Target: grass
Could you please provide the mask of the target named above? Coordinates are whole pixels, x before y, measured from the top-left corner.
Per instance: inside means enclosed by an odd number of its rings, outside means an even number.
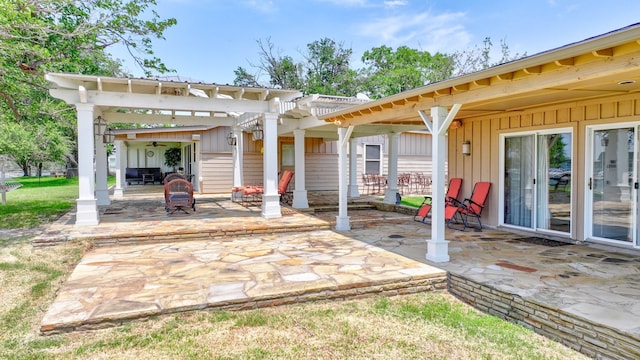
[[[7,203],[0,206],[0,229],[31,228],[53,221],[71,209],[78,195],[78,177],[68,179],[63,177],[19,177],[11,180],[23,184],[19,189],[6,193]],[[110,176],[107,184],[115,184],[115,178]]]
[[[12,179],[22,184],[22,187],[7,193],[7,203],[0,206],[0,228],[6,229],[35,227],[39,225],[56,219],[61,215],[65,213],[73,206],[78,195],[78,178],[65,178],[43,177],[21,177]]]
[[[84,242],[71,242],[44,249],[33,249],[28,238],[0,244],[0,285],[3,290],[0,303],[0,359],[294,359],[587,359],[572,350],[536,334],[530,330],[479,312],[444,292],[419,294],[390,298],[378,297],[338,302],[324,302],[236,312],[220,311],[197,311],[160,316],[144,321],[135,321],[122,326],[93,331],[44,336],[39,336],[39,324],[58,291],[91,244]],[[33,186],[41,193],[66,193],[73,199],[76,193],[65,188],[77,185],[57,179],[59,186]],[[18,204],[24,200],[12,199]]]
[[[417,208],[422,204],[424,200],[424,196],[420,196],[412,195],[414,196],[410,196],[402,197],[401,202],[401,204]]]

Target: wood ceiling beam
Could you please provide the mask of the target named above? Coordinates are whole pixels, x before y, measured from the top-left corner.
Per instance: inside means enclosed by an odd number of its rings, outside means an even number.
[[[555,64],[559,66],[573,66],[575,63],[575,58],[571,57],[573,58],[570,58],[558,60],[555,61]]]
[[[610,57],[614,55],[614,51],[613,48],[605,48],[607,49],[594,50],[592,53],[594,56],[599,57]]]
[[[485,79],[480,79],[473,81],[473,84],[477,87],[485,87],[491,85],[491,83],[490,78],[483,78]]]
[[[523,70],[526,74],[533,75],[538,75],[542,73],[542,66],[535,66],[531,67],[525,68]]]

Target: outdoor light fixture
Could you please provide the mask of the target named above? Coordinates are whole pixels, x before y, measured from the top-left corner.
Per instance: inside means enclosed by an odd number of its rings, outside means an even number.
[[[116,136],[113,130],[109,128],[104,134],[103,137],[103,143],[107,144],[108,143],[113,143],[115,140],[115,136]]]
[[[470,151],[470,141],[464,141],[462,144],[462,154],[466,156],[470,156],[471,152]]]
[[[98,116],[94,122],[94,133],[96,136],[100,136],[104,135],[107,127],[107,122],[100,116]]]
[[[236,136],[234,136],[233,132],[230,132],[226,137],[228,145],[232,146],[236,146],[237,144],[237,140]]]
[[[463,120],[455,119],[457,120],[453,120],[450,125],[450,128],[453,129],[461,128],[463,124],[462,121]]]
[[[252,131],[252,135],[253,141],[263,140],[263,130],[261,125],[259,121],[256,121],[256,123],[254,128]]]

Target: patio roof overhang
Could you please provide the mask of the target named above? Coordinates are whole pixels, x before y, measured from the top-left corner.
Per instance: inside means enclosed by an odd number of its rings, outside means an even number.
[[[640,91],[640,23],[579,42],[490,68],[486,70],[425,86],[349,108],[318,116],[320,120],[343,127],[366,125],[401,126],[424,125],[418,113],[436,107],[452,108],[453,104],[463,104],[455,118],[460,119],[526,110],[531,108],[627,94]]]
[[[70,104],[90,103],[99,107],[103,118],[109,123],[169,124],[191,126],[199,125],[210,126],[232,126],[249,114],[260,114],[273,111],[274,102],[281,104],[289,102],[301,96],[301,92],[294,90],[246,87],[201,83],[194,83],[155,79],[135,79],[59,73],[47,73],[44,78],[54,85],[50,92],[52,96],[61,99]]]

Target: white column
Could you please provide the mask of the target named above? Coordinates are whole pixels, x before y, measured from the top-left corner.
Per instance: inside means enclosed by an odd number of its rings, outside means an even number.
[[[434,107],[431,109],[432,133],[432,159],[433,163],[432,172],[432,205],[431,239],[427,240],[427,250],[426,259],[435,262],[445,262],[449,261],[448,248],[448,241],[445,240],[445,233],[446,229],[444,213],[445,183],[445,176],[444,165],[446,161],[445,154],[445,150],[446,140],[444,131],[439,131],[442,127],[447,115],[447,109],[443,107]]]
[[[124,196],[123,192],[125,176],[123,176],[125,168],[124,163],[124,156],[123,156],[126,151],[126,147],[124,145],[122,140],[115,140],[114,145],[115,152],[116,158],[115,171],[116,181],[114,189],[114,198],[118,199],[122,199]]]
[[[233,174],[232,173],[233,182],[232,187],[238,187],[244,185],[243,180],[243,157],[244,141],[242,129],[238,127],[234,127],[232,131],[234,136],[236,137],[236,145],[232,147]],[[231,193],[231,201],[239,201],[242,195],[239,191],[238,193]]]
[[[349,217],[347,213],[347,160],[347,148],[348,144],[346,140],[348,128],[338,127],[338,157],[339,179],[339,212],[336,218],[336,230],[350,230],[350,226]]]
[[[102,206],[109,205],[110,203],[107,180],[108,174],[108,165],[106,144],[103,141],[103,136],[95,136],[96,154],[96,190],[97,205]]]
[[[385,194],[384,203],[391,204],[396,204],[396,195],[398,192],[398,163],[399,141],[400,133],[388,133],[389,144],[388,169],[387,184],[387,188]]]
[[[263,119],[263,145],[264,149],[263,160],[263,168],[264,192],[262,198],[262,216],[265,218],[276,218],[281,217],[280,198],[277,190],[278,180],[278,154],[277,131],[278,113],[265,113]]]
[[[349,142],[349,184],[348,197],[359,197],[358,179],[357,170],[357,138],[351,138]]]
[[[76,216],[76,225],[97,225],[99,222],[99,216],[97,206],[97,202],[94,191],[95,178],[94,167],[94,111],[93,113],[94,105],[90,104],[76,104],[78,121],[78,163],[79,185],[79,196],[76,201],[77,205]]]
[[[294,135],[295,169],[295,188],[293,194],[293,199],[292,208],[304,209],[309,207],[305,179],[306,174],[305,155],[305,130],[297,129],[293,131]]]
[[[201,157],[200,152],[200,141],[192,140],[192,149],[191,149],[193,157],[192,159],[191,170],[193,176],[191,181],[192,181],[194,187],[193,190],[197,192],[201,192],[200,187],[201,183],[200,178],[200,161]]]

